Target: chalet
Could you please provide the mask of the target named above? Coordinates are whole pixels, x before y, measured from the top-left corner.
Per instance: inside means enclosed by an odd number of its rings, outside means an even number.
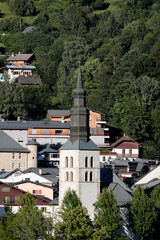
[[[103,117],[102,113],[96,111],[91,109],[89,109],[89,119],[90,135],[90,139],[95,142],[94,143],[100,147],[108,147],[110,143],[109,142],[109,137],[110,139],[109,133],[109,129],[106,125],[106,121],[102,119]],[[48,118],[52,121],[69,122],[71,121],[70,114],[70,110],[48,110],[47,115]]]
[[[9,65],[21,66],[22,65],[29,65],[33,59],[34,57],[34,55],[32,54],[21,54],[19,51],[19,54],[13,54],[13,52],[11,56],[7,58],[7,60],[9,63]]]
[[[139,143],[138,143],[134,140],[128,136],[125,136],[121,138],[115,142],[110,146],[110,150],[111,148],[112,152],[116,152],[117,153],[117,157],[120,158],[138,158],[139,156],[139,151],[140,147],[141,147]]]
[[[31,61],[34,59],[34,55],[32,54],[24,54],[18,53],[20,54],[13,54],[9,57],[7,59],[8,63],[5,68],[4,73],[5,75],[6,73],[8,77],[10,82],[14,81],[14,80],[20,76],[31,76],[34,69],[35,71],[36,67],[31,65]]]

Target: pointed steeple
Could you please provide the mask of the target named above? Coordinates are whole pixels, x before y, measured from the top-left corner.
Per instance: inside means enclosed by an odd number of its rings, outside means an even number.
[[[79,63],[79,69],[78,76],[77,80],[76,87],[73,92],[74,96],[74,105],[72,109],[71,110],[71,134],[70,132],[71,141],[74,142],[77,140],[82,140],[86,142],[89,140],[90,131],[89,130],[89,112],[87,108],[86,110],[85,103],[85,91],[82,86],[81,72],[81,68]]]
[[[81,74],[81,65],[80,64],[82,63],[79,62],[79,69],[77,81],[76,88],[78,89],[82,89],[82,85]]]
[[[81,66],[79,61],[79,70],[77,80],[76,87],[73,92],[75,94],[84,94],[85,92],[84,88],[83,90],[81,75]]]

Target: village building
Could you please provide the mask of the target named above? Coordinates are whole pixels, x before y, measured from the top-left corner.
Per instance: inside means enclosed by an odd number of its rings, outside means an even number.
[[[135,141],[135,140],[128,136],[123,136],[123,137],[119,139],[110,146],[110,150],[111,148],[112,152],[116,152],[117,153],[117,157],[120,158],[125,158],[123,159],[130,158],[138,158],[139,156],[140,144]]]
[[[25,195],[27,192],[18,188],[2,182],[0,182],[0,215],[2,216],[8,207],[15,213],[17,212],[20,206],[20,197]],[[56,207],[54,206],[52,206],[51,201],[39,196],[33,195],[31,195],[35,198],[36,202],[36,207],[41,210],[46,217],[54,217],[56,211]]]
[[[30,167],[37,167],[37,144],[33,139],[31,142],[27,143],[26,148],[21,145],[14,140],[14,139],[9,136],[4,132],[1,129],[0,131],[0,157],[1,161],[0,165],[0,169],[4,169],[6,171],[11,171],[16,168],[22,169],[23,170]]]
[[[1,76],[0,81],[4,81],[5,79],[5,77],[9,79],[9,82],[15,82],[15,79],[17,83],[21,85],[36,85],[43,84],[39,75],[34,75],[33,72],[36,68],[35,66],[31,65],[32,60],[33,62],[34,56],[33,54],[21,54],[19,51],[19,54],[16,54],[12,53],[12,55],[7,58],[8,63],[5,67],[4,72]]]

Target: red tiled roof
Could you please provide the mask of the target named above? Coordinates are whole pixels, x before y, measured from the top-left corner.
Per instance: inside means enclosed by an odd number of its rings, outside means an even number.
[[[107,155],[105,156],[110,155],[117,155],[117,153],[115,152],[100,152],[100,155]]]
[[[136,142],[124,142],[120,143],[117,147],[116,145],[116,149],[138,149],[139,148],[139,144]]]
[[[110,146],[111,148],[116,147],[118,147],[116,146],[123,142],[135,143],[136,144],[139,146],[139,144],[134,140],[130,137],[129,136],[125,136],[119,139]]]

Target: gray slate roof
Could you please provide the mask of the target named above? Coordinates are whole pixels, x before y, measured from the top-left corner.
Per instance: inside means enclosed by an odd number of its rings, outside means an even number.
[[[62,123],[59,121],[0,121],[0,129],[9,130],[9,129],[24,130],[40,128],[45,129],[49,129],[53,128],[60,129],[69,129],[70,127],[70,122],[66,122]]]
[[[25,145],[37,145],[38,146],[40,144],[35,141],[37,140],[32,139]]]
[[[87,142],[81,141],[83,140],[78,140],[73,143],[69,140],[59,149],[62,150],[89,150],[100,151],[100,150],[95,143],[91,140],[90,140]]]
[[[55,168],[57,167],[53,168],[30,168],[25,170],[24,172],[32,172],[37,174],[45,178],[53,183],[53,185],[57,184],[59,177],[59,168]],[[41,170],[41,174],[39,173]]]
[[[108,188],[108,190],[112,190],[117,199],[117,203],[119,206],[123,206],[129,203],[129,202],[132,198],[131,194],[129,193],[124,189],[123,188],[122,186],[117,183],[111,183]]]
[[[119,206],[123,206],[129,203],[129,202],[132,198],[131,191],[131,189],[127,187],[127,185],[122,181],[121,180],[112,170],[113,169],[107,168],[101,168],[100,171],[101,181],[102,187],[108,187],[108,190],[113,190],[113,192],[117,199],[117,202]]]
[[[61,117],[70,116],[70,110],[48,110],[47,114],[49,115],[47,116],[54,116],[57,117],[55,116],[59,117],[60,116]]]
[[[41,151],[37,153],[40,154],[40,155],[46,153],[58,153],[58,151],[54,149],[50,148],[46,147],[48,148],[46,148]]]
[[[29,153],[30,151],[26,148],[23,147],[13,139],[1,130],[0,131],[0,152],[24,152]]]

